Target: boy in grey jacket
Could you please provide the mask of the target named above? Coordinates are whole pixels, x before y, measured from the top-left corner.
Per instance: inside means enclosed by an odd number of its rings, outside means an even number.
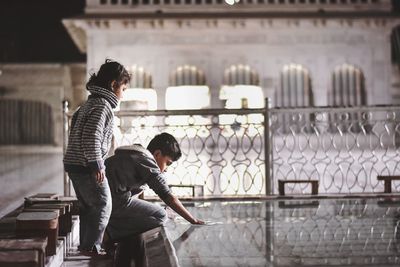
[[[108,178],[112,195],[113,207],[111,218],[107,227],[107,231],[111,239],[120,239],[132,235],[138,234],[159,226],[163,225],[167,218],[166,211],[160,206],[138,198],[143,189],[146,184],[170,207],[185,219],[192,224],[204,224],[203,221],[193,217],[189,212],[182,204],[177,197],[173,195],[167,184],[166,179],[165,172],[168,166],[181,157],[181,151],[179,145],[174,137],[167,133],[163,133],[153,138],[146,149],[140,145],[133,145],[116,149],[115,155],[109,158],[105,161],[106,169],[106,174]]]

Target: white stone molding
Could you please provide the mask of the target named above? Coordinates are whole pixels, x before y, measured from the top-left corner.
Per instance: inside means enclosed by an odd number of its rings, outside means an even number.
[[[400,24],[400,19],[375,18],[351,19],[324,19],[320,18],[310,19],[238,19],[125,19],[89,19],[81,18],[79,19],[67,19],[63,20],[64,24],[77,46],[81,52],[87,52],[87,41],[89,32],[95,32],[100,31],[104,33],[119,31],[139,32],[144,33],[138,38],[129,34],[125,37],[135,44],[142,43],[155,43],[158,34],[180,31],[184,34],[177,36],[164,36],[163,40],[165,44],[204,43],[243,43],[278,44],[284,42],[288,44],[310,43],[329,44],[335,43],[364,42],[365,37],[363,31],[373,31],[380,32],[384,31],[390,36],[391,29]],[[281,30],[290,31],[291,29],[300,31],[304,34],[298,35],[271,35],[267,34],[269,30]],[[211,35],[190,35],[186,34],[188,30],[201,31],[199,30],[210,31]],[[320,35],[316,35],[311,32],[319,29],[326,29],[325,34]],[[232,33],[226,35],[212,34],[213,32],[219,32],[223,30]],[[336,33],[332,35],[331,30],[338,29]],[[348,31],[353,31],[358,34],[348,34]],[[244,33],[247,38],[242,38]]]
[[[317,0],[313,1],[295,0],[240,0],[236,5],[229,5],[223,0],[87,0],[85,10],[86,14],[109,14],[148,13],[219,13],[266,12],[286,12],[290,13],[307,12],[389,12],[391,9],[391,0],[363,0],[351,1]]]

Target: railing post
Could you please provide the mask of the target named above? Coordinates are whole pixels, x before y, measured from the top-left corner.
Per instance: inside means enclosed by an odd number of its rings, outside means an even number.
[[[67,148],[68,142],[69,127],[68,112],[68,101],[66,100],[65,99],[62,103],[63,117],[63,156],[65,153]],[[64,170],[64,196],[71,196],[70,187],[70,181],[68,176],[66,172]]]
[[[272,195],[272,191],[271,170],[271,146],[270,121],[270,116],[269,112],[270,106],[270,99],[267,97],[265,100],[264,122],[264,142],[265,164],[265,179],[266,191],[266,195]]]

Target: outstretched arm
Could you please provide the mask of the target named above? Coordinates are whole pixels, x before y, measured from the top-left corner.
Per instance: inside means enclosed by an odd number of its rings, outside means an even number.
[[[177,197],[173,195],[169,195],[164,201],[165,203],[181,216],[185,219],[192,224],[204,224],[204,221],[194,218],[190,213],[183,205]]]

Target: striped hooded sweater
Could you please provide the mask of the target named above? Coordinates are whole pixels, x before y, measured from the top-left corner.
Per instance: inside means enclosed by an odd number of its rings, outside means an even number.
[[[91,94],[88,98],[87,102],[84,104],[73,114],[69,136],[67,149],[64,156],[64,167],[66,172],[75,173],[91,173],[105,168],[104,165],[104,160],[109,150],[111,144],[113,129],[113,109],[118,105],[118,98],[112,91],[96,86],[88,86],[87,89]]]

